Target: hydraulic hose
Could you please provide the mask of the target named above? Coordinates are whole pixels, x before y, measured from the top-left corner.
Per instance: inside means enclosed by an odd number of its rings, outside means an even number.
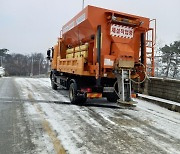
[[[139,81],[134,81],[134,80],[130,78],[131,81],[136,84],[140,84],[144,82],[145,82],[146,79],[150,80],[145,70],[145,68],[144,64],[141,63],[141,62],[139,62],[135,64],[139,64],[142,65],[144,69],[143,74],[144,72],[145,76],[143,80],[138,82]]]

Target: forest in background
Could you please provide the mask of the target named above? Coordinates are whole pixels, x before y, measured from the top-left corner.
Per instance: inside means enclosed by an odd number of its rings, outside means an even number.
[[[0,49],[0,67],[1,65],[4,69],[5,67],[5,75],[8,76],[31,76],[35,75],[46,74],[48,71],[48,64],[47,60],[42,53],[35,53],[28,55],[22,54],[18,54],[14,53],[12,54],[8,53],[8,49]]]

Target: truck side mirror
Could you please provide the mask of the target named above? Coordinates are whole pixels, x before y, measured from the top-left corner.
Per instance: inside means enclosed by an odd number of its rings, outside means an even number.
[[[53,47],[51,48],[52,52],[52,59],[54,56],[54,48]]]
[[[47,50],[47,59],[50,60],[50,58],[51,50]]]

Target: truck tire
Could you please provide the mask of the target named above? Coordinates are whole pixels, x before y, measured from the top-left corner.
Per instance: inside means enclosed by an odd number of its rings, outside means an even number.
[[[56,82],[56,77],[55,79],[54,74],[52,74],[51,77],[51,85],[53,90],[57,90],[57,86],[55,82]]]
[[[69,97],[72,104],[82,104],[86,102],[87,98],[86,97],[78,96],[77,93],[78,95],[77,86],[76,82],[72,82],[70,85],[69,92]]]
[[[51,80],[51,85],[53,90],[57,90],[57,85],[52,81]]]
[[[111,93],[110,93],[106,95],[106,97],[109,102],[117,102],[117,101],[119,98],[115,92]]]

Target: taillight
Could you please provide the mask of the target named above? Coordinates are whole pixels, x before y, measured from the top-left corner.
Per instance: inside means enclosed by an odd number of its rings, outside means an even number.
[[[88,93],[92,92],[92,89],[90,88],[88,88],[86,89]]]
[[[90,88],[81,88],[81,92],[91,93],[92,91],[92,89]]]

